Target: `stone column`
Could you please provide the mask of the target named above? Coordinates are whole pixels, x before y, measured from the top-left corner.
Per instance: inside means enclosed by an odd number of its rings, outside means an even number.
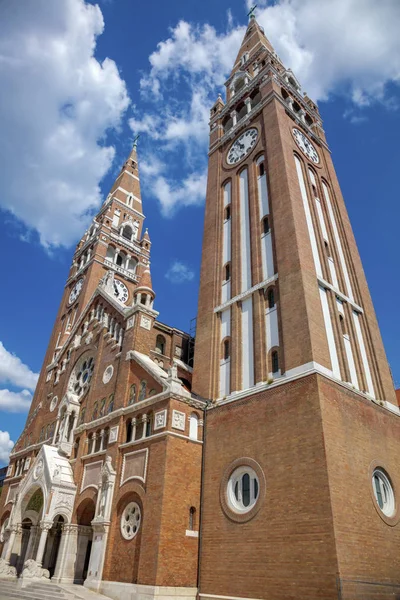
[[[41,533],[38,547],[36,557],[36,562],[41,568],[42,564],[45,548],[46,542],[47,541],[48,533],[52,526],[52,522],[42,521],[40,524]]]
[[[249,97],[244,100],[244,104],[245,103],[247,109],[247,113],[250,113],[251,111],[251,98]]]
[[[119,331],[118,342],[119,346],[122,346],[123,338],[123,331],[122,326]]]
[[[73,583],[75,575],[75,565],[77,556],[78,526],[77,524],[62,524],[62,534],[59,547],[57,561],[54,574],[52,578],[52,582],[63,583]]]
[[[131,440],[129,441],[135,441],[136,437],[136,433],[137,421],[136,417],[135,417],[131,419],[132,430],[131,435]]]
[[[90,454],[93,454],[95,452],[96,444],[96,432],[94,432],[92,436],[92,444],[90,452]]]
[[[237,123],[237,113],[236,111],[232,111],[230,114],[231,117],[233,121],[233,125],[231,126],[235,127]]]
[[[103,451],[105,449],[104,446],[105,432],[103,428],[100,432],[100,451]]]
[[[93,519],[92,523],[93,531],[93,539],[87,577],[84,583],[84,586],[96,592],[99,590],[101,583],[107,545],[110,522],[102,521],[97,522]]]
[[[19,526],[18,525],[14,525],[10,527],[10,534],[8,542],[7,549],[5,554],[4,559],[7,564],[9,564],[13,548],[16,538],[18,531]]]
[[[148,418],[146,414],[144,416],[143,414],[142,421],[143,425],[142,438],[143,440],[146,436],[146,431],[147,427],[146,426]]]
[[[25,556],[25,560],[29,560],[34,551],[35,542],[38,529],[38,527],[32,525],[30,529],[30,535],[27,547]]]
[[[119,249],[116,249],[114,257],[114,264],[118,263],[117,262],[118,257],[119,255],[119,251],[120,253]]]

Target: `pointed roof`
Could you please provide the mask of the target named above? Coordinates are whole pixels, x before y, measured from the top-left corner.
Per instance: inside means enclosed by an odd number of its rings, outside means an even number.
[[[150,266],[147,266],[144,270],[142,274],[138,285],[135,291],[138,291],[143,289],[151,291],[154,295],[154,291],[152,287],[152,281],[151,277]]]
[[[272,52],[274,52],[273,46],[265,35],[264,30],[259,24],[253,14],[251,14],[248,26],[240,48],[234,64],[235,65],[232,71],[232,74],[241,68],[240,61],[242,56],[246,53],[250,54],[253,49],[257,50],[261,44],[267,47]]]

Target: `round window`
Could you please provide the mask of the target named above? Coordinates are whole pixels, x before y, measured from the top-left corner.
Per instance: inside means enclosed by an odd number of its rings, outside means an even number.
[[[372,478],[372,483],[375,499],[382,513],[388,517],[392,517],[395,512],[395,501],[393,489],[389,479],[385,472],[381,469],[378,468],[373,471]]]
[[[80,398],[85,394],[88,389],[93,374],[94,366],[94,358],[85,354],[77,363],[70,378],[69,385],[69,390],[75,394]]]
[[[259,480],[254,470],[248,466],[243,466],[236,469],[231,475],[228,481],[227,492],[227,496],[228,502],[232,510],[239,513],[245,513],[251,510],[256,503],[259,495]]]
[[[121,531],[122,535],[125,539],[129,540],[133,539],[136,535],[139,529],[141,521],[141,511],[139,505],[135,502],[130,502],[126,507],[123,512],[121,519]]]

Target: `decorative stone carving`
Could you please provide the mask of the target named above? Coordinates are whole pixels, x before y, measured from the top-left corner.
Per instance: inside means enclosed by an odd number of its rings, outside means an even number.
[[[58,401],[58,396],[54,396],[51,401],[50,406],[50,410],[51,412],[54,411],[57,405]]]
[[[48,570],[42,568],[37,564],[35,560],[29,558],[24,564],[24,568],[22,574],[22,578],[32,579],[36,579],[49,580],[50,578],[50,574]]]
[[[111,379],[113,375],[114,369],[115,368],[111,365],[107,366],[103,374],[103,376],[102,380],[104,384],[107,384]]]
[[[154,418],[154,430],[156,430],[167,427],[166,426],[167,418],[167,411],[166,409],[155,413]]]
[[[172,415],[172,428],[174,428],[183,431],[185,430],[185,420],[186,416],[185,413],[175,410],[173,410]]]
[[[130,317],[129,317],[127,321],[127,325],[126,329],[128,330],[133,327],[134,323],[134,315]]]
[[[148,317],[144,315],[141,315],[140,326],[148,330],[152,329],[151,328],[151,319]]]
[[[42,458],[40,458],[37,463],[34,469],[33,474],[33,478],[36,480],[42,475],[44,466],[44,463]]]
[[[2,558],[0,558],[0,578],[16,578],[17,575],[16,568],[12,566],[10,566],[6,560]]]
[[[85,342],[87,344],[85,345],[90,345],[92,341],[94,336],[92,332],[91,331],[87,334]]]
[[[118,434],[119,426],[115,426],[111,428],[110,429],[109,438],[108,443],[110,444],[116,442],[118,438]]]

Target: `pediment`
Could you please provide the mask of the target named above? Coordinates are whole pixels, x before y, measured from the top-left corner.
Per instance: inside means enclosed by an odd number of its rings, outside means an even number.
[[[46,509],[45,518],[51,520],[58,514],[62,514],[69,522],[72,516],[72,511],[77,487],[74,482],[73,472],[69,461],[66,457],[59,454],[57,448],[53,446],[43,445],[40,450],[33,464],[28,473],[21,483],[18,492],[13,519],[14,522],[21,522],[24,513],[32,496],[39,487],[43,494],[43,505]]]

